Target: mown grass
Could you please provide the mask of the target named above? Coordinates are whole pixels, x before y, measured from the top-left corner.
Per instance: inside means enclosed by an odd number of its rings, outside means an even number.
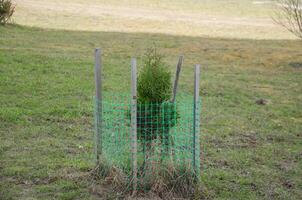
[[[244,0],[225,0],[221,1],[205,0],[131,0],[92,0],[88,1],[82,0],[15,0],[17,5],[14,20],[16,23],[28,26],[69,30],[92,31],[120,32],[143,33],[158,33],[185,36],[237,38],[262,39],[295,39],[295,37],[282,27],[272,21],[273,12],[276,7],[276,2],[272,1],[264,1]]]
[[[185,63],[180,80],[180,91],[193,92],[193,66],[197,63],[202,64],[202,75],[201,88],[202,106],[201,133],[203,153],[202,157],[204,166],[202,177],[204,187],[203,196],[210,199],[301,199],[302,195],[302,111],[302,67],[298,63],[302,62],[302,45],[300,41],[244,40],[214,39],[195,37],[182,37],[154,34],[134,34],[107,32],[79,32],[32,28],[20,26],[0,27],[0,195],[0,199],[95,199],[107,193],[113,198],[111,193],[100,188],[93,188],[88,174],[93,167],[93,98],[94,90],[93,51],[95,47],[102,47],[104,54],[104,91],[130,92],[130,58],[134,56],[138,57],[140,66],[143,51],[155,42],[166,56],[166,60],[173,72],[179,54],[185,54]],[[269,100],[267,105],[258,105],[255,101],[261,98]]]

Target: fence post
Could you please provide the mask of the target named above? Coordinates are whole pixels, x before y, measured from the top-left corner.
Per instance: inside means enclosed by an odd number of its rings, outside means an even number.
[[[131,137],[131,146],[132,156],[133,178],[133,193],[135,196],[137,189],[137,142],[137,73],[136,62],[136,58],[132,58],[131,61],[131,92],[132,96],[131,101],[131,128],[132,132]]]
[[[199,95],[199,91],[200,73],[200,65],[196,65],[195,67],[194,82],[194,101],[193,120],[193,166],[196,174],[199,176],[200,170],[200,161],[199,154],[198,150],[200,149],[199,132],[199,116],[198,111]]]
[[[180,56],[179,59],[176,69],[175,80],[174,79],[173,92],[171,102],[174,103],[175,101],[177,90],[179,77],[181,69],[183,62],[183,60],[184,56]]]
[[[95,146],[96,160],[98,164],[99,162],[100,156],[102,153],[102,127],[101,129],[102,123],[102,79],[102,68],[101,53],[101,49],[97,48],[96,50],[95,48],[95,81],[96,87],[95,85],[96,91],[96,117],[96,125],[95,142]]]

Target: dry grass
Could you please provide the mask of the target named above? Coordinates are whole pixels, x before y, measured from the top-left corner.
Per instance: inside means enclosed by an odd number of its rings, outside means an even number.
[[[270,17],[272,7],[272,3],[268,2],[263,3],[250,0],[245,0],[235,1],[233,0],[219,1],[202,0],[197,2],[192,0],[187,1],[181,0],[172,1],[162,0],[144,0],[140,1],[136,0],[126,0],[122,1],[112,0],[107,1],[101,0],[83,1],[85,0],[66,0],[62,1],[56,0],[15,0],[17,6],[14,21],[19,24],[49,28],[76,30],[105,31],[112,32],[127,32],[162,33],[175,35],[198,36],[223,37],[232,38],[269,39],[291,39],[295,38],[273,22]]]
[[[185,199],[192,198],[196,197],[198,200],[201,196],[205,197],[204,192],[200,182],[195,174],[189,166],[185,167],[185,166],[180,167],[172,163],[168,162],[163,165],[157,170],[150,174],[146,174],[142,172],[139,174],[145,174],[140,176],[139,180],[139,184],[138,193],[132,195],[132,181],[126,172],[114,166],[109,166],[106,161],[103,161],[92,171],[91,176],[93,180],[95,180],[91,186],[93,193],[100,194],[99,190],[103,190],[105,186],[110,187],[110,191],[106,192],[109,194],[117,194],[126,198],[131,196],[134,197],[143,197],[148,199],[152,199],[156,198],[161,199]]]

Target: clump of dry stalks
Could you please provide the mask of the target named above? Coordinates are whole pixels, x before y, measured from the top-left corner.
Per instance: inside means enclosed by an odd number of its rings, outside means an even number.
[[[196,192],[196,187],[199,182],[198,178],[192,169],[188,166],[178,166],[170,162],[169,162],[159,168],[159,169],[156,173],[152,175],[151,181],[147,184],[143,185],[146,189],[150,189],[151,192],[156,194],[160,197],[164,199],[173,199],[174,197],[181,198],[193,198]]]
[[[112,165],[111,165],[107,162],[103,160],[96,166],[97,167],[93,170],[92,175],[98,180],[104,180],[102,181],[106,184],[109,184],[114,190],[119,192],[124,193],[124,191],[126,191],[129,186],[129,176],[121,169]]]
[[[167,162],[159,168],[158,166],[156,170],[152,170],[151,174],[150,172],[146,173],[142,168],[139,173],[139,186],[137,196],[152,196],[152,198],[169,199],[181,198],[190,199],[200,199],[200,197],[196,197],[196,195],[200,195],[201,191],[200,183],[196,175],[190,166],[185,167],[176,165],[171,162]],[[96,179],[103,180],[105,184],[109,184],[114,191],[115,192],[124,196],[130,196],[132,193],[132,182],[131,177],[125,172],[119,168],[112,166],[105,162],[101,162],[93,171],[93,175]]]

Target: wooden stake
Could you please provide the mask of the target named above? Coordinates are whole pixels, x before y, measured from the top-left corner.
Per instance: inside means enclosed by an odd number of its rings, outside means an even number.
[[[137,181],[138,183],[137,176],[137,76],[136,59],[134,58],[132,58],[131,63],[131,92],[132,96],[131,113],[131,126],[132,132],[131,137],[132,157],[133,175],[132,173],[133,179],[133,195],[135,195],[137,191]]]
[[[193,127],[193,166],[196,173],[199,174],[199,163],[197,163],[199,154],[196,154],[196,150],[200,149],[199,148],[199,134],[200,134],[198,130],[199,130],[199,122],[198,111],[199,95],[199,91],[200,73],[200,65],[196,65],[195,67],[194,84],[194,102]]]
[[[96,91],[96,122],[95,145],[95,149],[97,164],[99,161],[100,157],[102,153],[102,126],[101,122],[102,120],[102,70],[101,53],[101,49],[97,48],[96,50],[95,48],[95,81],[96,87],[95,85]]]
[[[178,63],[176,67],[176,72],[173,88],[173,95],[171,101],[173,103],[175,102],[177,90],[179,77],[181,69],[183,62],[183,60],[184,56],[180,56],[179,59]]]

